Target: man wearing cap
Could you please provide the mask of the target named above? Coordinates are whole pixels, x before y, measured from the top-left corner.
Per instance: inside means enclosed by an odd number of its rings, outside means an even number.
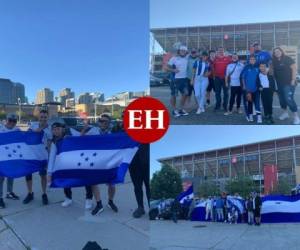
[[[215,86],[215,90],[216,102],[215,111],[219,110],[220,109],[222,100],[221,95],[222,89],[223,91],[223,108],[225,112],[227,112],[228,100],[228,88],[225,84],[225,75],[227,66],[231,63],[231,59],[229,56],[225,56],[223,47],[219,47],[217,55],[213,63],[215,82],[214,80]]]
[[[43,132],[43,142],[48,151],[49,150],[51,143],[52,137],[52,132],[50,127],[48,124],[48,111],[46,110],[40,110],[39,115],[39,121],[35,123],[31,123],[30,128],[29,126],[29,131],[40,132],[44,131]],[[41,170],[39,172],[41,179],[42,193],[42,199],[43,205],[47,205],[48,203],[48,198],[46,193],[47,183],[47,170],[45,165],[44,168]],[[26,197],[23,201],[23,204],[27,204],[31,202],[34,198],[34,194],[32,188],[33,183],[32,182],[32,174],[31,174],[27,176],[26,177],[26,182],[28,193]]]
[[[110,134],[112,133],[111,128],[111,118],[108,114],[103,114],[99,120],[98,123],[99,123],[99,127],[90,127],[88,132],[86,126],[81,132],[82,135],[103,135]],[[100,214],[104,210],[101,199],[100,191],[98,186],[96,185],[95,185],[91,187],[96,201],[97,202],[96,207],[91,211],[92,215],[96,215]],[[113,200],[115,195],[116,189],[115,185],[111,184],[107,184],[108,186],[108,207],[112,209],[114,212],[118,212],[118,207],[114,204]]]
[[[260,46],[259,42],[254,42],[252,46],[254,49],[254,55],[256,59],[256,62],[255,67],[257,67],[258,68],[261,63],[266,64],[268,68],[269,67],[271,62],[272,58],[269,52],[261,49],[261,44]]]
[[[188,56],[187,73],[187,77],[189,82],[188,84],[188,88],[189,90],[187,102],[189,102],[191,98],[192,93],[194,89],[193,86],[192,77],[193,79],[193,68],[194,64],[198,57],[198,53],[196,49],[194,47],[191,51],[190,55]]]
[[[180,46],[178,55],[172,57],[169,61],[166,70],[175,74],[174,79],[174,83],[171,89],[171,105],[173,109],[172,114],[176,117],[188,115],[188,113],[183,109],[188,97],[189,91],[188,85],[187,70],[188,63],[187,52],[187,47],[185,46]],[[178,90],[181,94],[180,108],[181,109],[177,110],[176,105],[176,97],[178,94]]]
[[[17,127],[16,126],[17,121],[17,117],[15,114],[11,113],[7,115],[5,125],[0,124],[0,133],[6,133],[15,131],[19,131],[21,130]],[[9,199],[18,200],[19,198],[13,191],[13,181],[15,181],[11,178],[7,178],[7,193],[6,198]],[[3,198],[3,186],[5,178],[6,177],[0,176],[0,209],[3,208],[5,208],[5,204]]]

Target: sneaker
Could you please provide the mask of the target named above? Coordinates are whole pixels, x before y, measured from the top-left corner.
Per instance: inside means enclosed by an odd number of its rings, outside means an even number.
[[[251,113],[249,116],[249,121],[252,122],[254,121],[253,116]]]
[[[134,218],[138,218],[142,217],[145,213],[145,212],[144,208],[138,207],[140,208],[138,208],[134,211],[132,215],[133,215]]]
[[[262,116],[261,115],[257,115],[257,123],[260,124],[262,123]]]
[[[223,114],[226,116],[231,115],[233,113],[230,111],[228,111]]]
[[[206,101],[207,106],[209,107],[210,105],[210,100],[208,98]]]
[[[4,209],[6,207],[4,202],[3,198],[0,198],[0,209]]]
[[[246,116],[247,123],[248,122],[250,122],[249,116]]]
[[[239,114],[242,114],[244,112],[239,108],[235,111]]]
[[[179,111],[179,114],[183,116],[186,116],[190,114],[188,113],[183,109]]]
[[[299,125],[300,124],[300,120],[299,116],[295,116],[294,119],[293,124],[295,125]]]
[[[118,212],[118,208],[117,207],[112,200],[109,200],[108,205],[108,207],[112,209],[113,211],[117,213]]]
[[[85,209],[87,210],[91,210],[93,205],[92,203],[92,199],[86,199],[85,204]]]
[[[17,196],[14,192],[10,192],[8,193],[7,193],[6,197],[7,199],[18,200],[20,199],[19,196]]]
[[[177,110],[173,110],[175,111],[172,111],[172,115],[176,118],[181,116],[179,112]]]
[[[69,207],[72,203],[72,199],[67,198],[64,200],[65,201],[61,203],[61,206],[64,207]]]
[[[49,201],[48,200],[47,194],[43,194],[42,197],[42,201],[43,205],[48,205]]]
[[[33,202],[34,197],[34,193],[28,193],[24,200],[23,199],[23,204],[27,204],[31,202],[32,200]]]
[[[198,108],[196,114],[201,114],[201,112],[202,112],[200,108]]]
[[[283,121],[284,120],[285,120],[289,118],[289,116],[288,112],[283,112],[279,117],[279,119]]]
[[[103,206],[101,202],[97,202],[97,204],[95,208],[93,209],[91,213],[93,216],[98,215],[102,212],[104,211],[104,210]]]
[[[203,113],[205,113],[205,108],[202,108],[201,111]]]

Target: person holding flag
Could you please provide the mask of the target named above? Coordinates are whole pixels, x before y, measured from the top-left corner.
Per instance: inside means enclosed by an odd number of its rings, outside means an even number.
[[[46,110],[40,110],[39,115],[39,121],[36,123],[31,123],[30,127],[29,127],[28,131],[41,132],[43,132],[43,142],[48,152],[50,147],[52,138],[52,133],[51,128],[48,124],[48,111]],[[42,194],[42,199],[43,205],[47,205],[48,203],[48,197],[46,193],[47,185],[47,173],[46,164],[45,167],[41,170],[39,172],[41,178]],[[33,183],[32,182],[32,174],[26,176],[26,182],[28,193],[26,197],[23,201],[23,204],[27,204],[34,200],[34,194],[32,188]]]
[[[7,113],[6,121],[5,125],[0,124],[0,133],[6,133],[15,131],[19,131],[21,130],[17,127],[16,126],[17,120],[17,116],[13,113],[9,113],[8,115]],[[6,178],[7,180],[7,193],[6,198],[9,199],[15,200],[19,200],[19,198],[13,191],[13,185],[14,179],[12,178]],[[4,176],[0,176],[0,210],[2,207],[2,209],[6,207],[5,203],[3,199],[3,186],[5,178]]]

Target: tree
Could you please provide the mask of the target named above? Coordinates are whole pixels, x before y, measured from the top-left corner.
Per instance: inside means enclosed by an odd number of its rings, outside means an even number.
[[[280,178],[276,186],[270,193],[270,194],[274,194],[289,195],[291,192],[291,190],[293,187],[288,179],[289,178]]]
[[[180,175],[171,167],[167,165],[162,165],[162,166],[161,170],[154,173],[152,178],[151,181],[151,198],[154,199],[160,199],[175,198],[181,191],[182,193],[182,183]]]
[[[198,192],[200,196],[201,197],[205,197],[219,195],[220,191],[218,186],[217,186],[215,182],[208,181],[204,181],[199,185]]]
[[[252,191],[258,191],[256,185],[255,187],[255,183],[248,177],[239,177],[239,178],[231,180],[226,183],[226,191],[230,194],[238,193],[240,196],[245,197],[249,195]]]

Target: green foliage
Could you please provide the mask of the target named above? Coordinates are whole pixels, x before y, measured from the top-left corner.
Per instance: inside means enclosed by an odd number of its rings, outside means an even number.
[[[241,196],[243,197],[247,197],[252,191],[259,191],[254,182],[250,178],[246,177],[239,177],[239,178],[228,181],[225,186],[227,193],[232,194],[237,193]]]
[[[200,197],[205,197],[219,195],[220,193],[220,192],[219,188],[215,182],[209,181],[205,181],[201,183],[198,188],[198,193]]]
[[[274,194],[289,195],[291,193],[291,189],[294,187],[290,184],[292,183],[287,179],[289,178],[280,178],[278,183],[276,187],[274,188],[272,192],[269,193]]]
[[[160,171],[155,172],[152,179],[151,180],[151,199],[160,199],[175,198],[181,191],[182,193],[182,183],[180,175],[171,167],[167,165],[163,165]]]

